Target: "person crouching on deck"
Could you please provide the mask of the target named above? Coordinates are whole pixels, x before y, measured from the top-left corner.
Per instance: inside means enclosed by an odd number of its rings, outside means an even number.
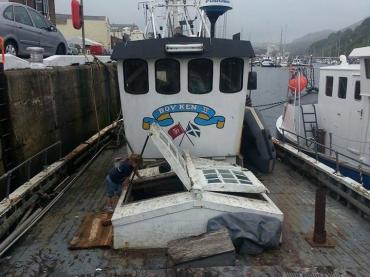
[[[142,160],[141,156],[136,154],[132,154],[125,160],[120,159],[122,158],[117,158],[114,167],[110,171],[106,177],[107,189],[106,194],[107,198],[105,210],[108,212],[112,213],[117,203],[123,188],[128,186],[129,182],[129,178],[133,171],[136,171]]]

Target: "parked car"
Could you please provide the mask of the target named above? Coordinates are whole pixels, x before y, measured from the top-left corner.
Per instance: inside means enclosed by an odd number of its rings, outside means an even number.
[[[29,56],[28,47],[44,47],[44,56],[59,55],[66,55],[68,47],[64,37],[51,22],[48,21],[45,17],[35,10],[25,5],[14,3],[0,3],[0,36],[4,38],[5,42],[5,52],[18,56]]]
[[[68,47],[67,54],[70,55],[79,55],[80,52],[77,46],[78,45],[76,45],[72,43],[68,43]]]

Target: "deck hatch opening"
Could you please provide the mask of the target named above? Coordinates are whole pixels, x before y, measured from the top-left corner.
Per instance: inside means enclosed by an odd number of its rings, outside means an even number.
[[[137,202],[141,201],[155,198],[179,193],[186,192],[186,189],[180,180],[177,176],[173,176],[165,178],[159,180],[151,181],[150,180],[143,182],[138,182],[133,184],[132,190],[128,198],[128,203]]]

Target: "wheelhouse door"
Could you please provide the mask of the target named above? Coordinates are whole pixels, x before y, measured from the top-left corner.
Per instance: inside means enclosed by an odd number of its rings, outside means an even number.
[[[347,146],[348,151],[355,155],[359,155],[363,154],[364,146],[363,142],[364,129],[364,124],[366,117],[364,107],[364,100],[366,100],[366,96],[365,99],[361,95],[361,84],[360,80],[354,80],[353,84],[348,84],[353,87],[353,89],[349,89],[350,93],[354,91],[353,95],[349,95],[347,100],[352,102],[350,106],[351,108],[349,113],[348,130],[349,130],[348,135],[348,141]]]

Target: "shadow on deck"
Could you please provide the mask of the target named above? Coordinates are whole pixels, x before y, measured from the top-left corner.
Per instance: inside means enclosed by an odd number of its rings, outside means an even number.
[[[220,268],[179,270],[167,269],[167,258],[164,250],[139,251],[133,252],[97,249],[68,251],[69,243],[87,213],[100,211],[104,205],[105,175],[112,165],[113,158],[124,154],[124,150],[105,150],[100,156],[35,227],[29,231],[0,261],[0,271],[2,276],[72,276],[88,274],[88,276],[110,276],[114,275],[137,276],[196,276],[246,276],[250,274],[277,276],[281,275],[298,276],[291,272],[318,272],[334,276],[348,275],[353,276],[370,276],[370,223],[331,198],[327,202],[327,231],[336,242],[335,249],[312,249],[303,237],[313,229],[315,185],[279,161],[277,164],[274,173],[270,175],[259,175],[260,180],[271,190],[271,198],[284,213],[283,243],[280,248],[257,256],[238,257],[237,266]]]

